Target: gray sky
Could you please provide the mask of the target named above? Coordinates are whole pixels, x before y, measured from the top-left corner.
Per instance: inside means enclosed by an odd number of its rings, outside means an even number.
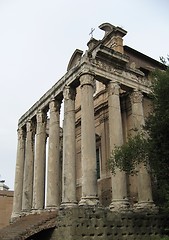
[[[0,101],[1,105],[0,130],[0,171],[1,179],[5,179],[8,186],[13,190],[14,180],[16,155],[17,137],[16,131],[18,119],[57,81],[65,74],[68,62],[72,54],[76,48],[83,50],[87,49],[86,44],[90,38],[89,33],[91,28],[95,28],[94,37],[98,39],[102,38],[103,32],[97,28],[102,22],[108,22],[114,25],[122,27],[129,32],[124,39],[124,44],[158,60],[160,55],[166,57],[169,52],[169,0],[123,0],[119,1],[115,0],[11,0],[0,0]]]

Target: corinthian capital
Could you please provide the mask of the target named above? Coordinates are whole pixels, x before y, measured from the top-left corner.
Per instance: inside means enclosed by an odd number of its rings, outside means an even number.
[[[109,95],[119,95],[120,89],[120,87],[118,83],[116,82],[110,81],[108,84],[108,89]]]
[[[21,127],[20,129],[19,127],[17,131],[18,135],[18,140],[24,140],[26,136],[24,129]]]
[[[83,72],[80,77],[80,83],[81,87],[84,85],[90,85],[94,87],[94,74],[92,74],[92,73],[88,71],[89,72]]]
[[[31,119],[28,119],[27,123],[26,124],[26,130],[27,132],[31,132],[33,129],[33,127]]]
[[[138,90],[134,90],[131,94],[130,97],[131,103],[141,103],[143,98],[143,96],[142,92]]]
[[[42,123],[46,122],[47,118],[46,112],[45,112],[40,109],[41,110],[38,110],[36,118],[37,119],[37,123],[40,122],[38,123]]]
[[[51,98],[49,105],[50,111],[50,112],[54,112],[59,111],[60,113],[61,102],[55,99],[56,98]]]
[[[63,91],[63,94],[64,100],[70,100],[68,99],[75,100],[76,93],[76,89],[72,88],[71,87],[66,85]]]

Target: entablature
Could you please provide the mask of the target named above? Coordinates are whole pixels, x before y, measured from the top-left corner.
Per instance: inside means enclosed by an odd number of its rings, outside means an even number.
[[[101,59],[103,61],[110,62],[115,65],[124,65],[129,62],[129,57],[126,55],[120,52],[116,51],[115,50],[101,44],[90,54],[96,59]]]
[[[37,109],[46,109],[49,104],[51,97],[55,98],[58,100],[62,101],[63,97],[63,90],[66,85],[72,85],[78,87],[79,83],[79,79],[82,74],[88,73],[94,75],[96,80],[100,81],[106,85],[109,81],[115,81],[119,83],[123,89],[139,89],[146,93],[150,92],[149,88],[149,84],[148,80],[144,77],[142,73],[131,69],[122,67],[122,68],[115,67],[115,66],[108,63],[99,59],[92,59],[85,57],[76,67],[69,70],[54,86],[50,89],[31,107],[19,120],[19,125],[22,126],[26,124],[27,120],[33,118],[37,113]]]

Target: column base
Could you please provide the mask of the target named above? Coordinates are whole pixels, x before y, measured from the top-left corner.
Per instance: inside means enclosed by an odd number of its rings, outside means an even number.
[[[98,197],[94,196],[89,196],[87,197],[82,197],[79,203],[79,206],[91,206],[91,207],[95,206],[99,206],[99,201]]]
[[[60,206],[60,209],[69,208],[74,208],[78,206],[77,203],[78,202],[62,202]]]
[[[23,216],[23,213],[21,212],[19,213],[12,213],[10,221],[10,223],[13,223]]]
[[[150,212],[157,213],[159,209],[158,208],[154,203],[153,201],[149,202],[147,202],[141,201],[143,202],[139,202],[135,204],[134,205],[134,209],[132,209],[136,212],[147,212],[145,211]]]
[[[12,223],[16,221],[22,217],[27,215],[32,214],[32,210],[25,210],[27,209],[23,210],[19,213],[12,213],[10,221],[10,223]]]
[[[32,213],[32,209],[27,210],[29,209],[23,209],[21,212],[21,216],[23,216],[28,215]]]
[[[14,218],[20,217],[19,216],[23,213],[21,212],[19,213],[12,213],[11,218],[11,219]]]
[[[31,210],[31,214],[39,214],[45,211],[45,209],[43,208],[41,209],[33,209]]]
[[[112,200],[112,201],[109,207],[109,209],[112,211],[116,211],[114,212],[119,211],[129,211],[130,205],[128,199],[116,199]]]
[[[54,211],[58,210],[60,206],[46,206],[45,210],[48,211]]]

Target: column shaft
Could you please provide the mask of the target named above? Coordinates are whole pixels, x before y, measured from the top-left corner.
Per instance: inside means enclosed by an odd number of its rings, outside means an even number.
[[[110,82],[108,85],[108,101],[109,121],[109,130],[110,150],[110,155],[115,146],[121,146],[123,143],[123,135],[122,126],[121,111],[119,94],[119,90],[120,88],[118,84],[114,82]],[[117,169],[116,168],[115,173],[115,174],[111,176],[112,182],[112,202],[110,205],[110,209],[113,210],[124,209],[128,207],[129,203],[127,197],[126,173]]]
[[[80,77],[81,89],[81,150],[82,172],[82,196],[79,205],[98,205],[98,196],[97,185],[96,164],[96,149],[95,130],[94,113],[93,90],[93,83],[94,79],[93,75],[89,74],[84,74]]]
[[[13,207],[12,218],[18,217],[21,213],[22,207],[22,200],[23,186],[24,170],[25,152],[25,133],[23,129],[19,127],[18,132],[18,138],[17,155],[16,163],[15,178],[14,194],[13,203]]]
[[[60,192],[61,183],[60,174],[60,103],[58,102],[54,99],[52,99],[49,105],[50,112],[49,127],[49,131],[48,152],[48,164],[47,185],[47,207],[59,207],[61,201]]]
[[[138,203],[137,207],[139,208],[150,207],[154,206],[152,196],[151,180],[146,166],[143,165],[145,164],[140,164],[138,167]],[[141,92],[137,90],[134,90],[130,97],[132,106],[132,111],[133,127],[134,131],[133,131],[132,135],[134,135],[141,131],[143,126],[145,123],[144,118],[143,107],[142,102],[143,96]]]
[[[37,120],[36,139],[36,151],[34,167],[34,192],[33,207],[35,210],[38,209],[40,209],[39,210],[44,208],[45,200],[45,179],[46,159],[46,113],[42,112],[44,111],[39,110],[37,114]]]
[[[63,137],[63,166],[62,181],[63,185],[62,194],[62,206],[65,207],[70,207],[75,206],[77,205],[76,198],[76,166],[75,137],[75,90],[71,88],[68,86],[66,86],[63,92],[64,98],[64,116]]]
[[[33,183],[34,165],[34,131],[33,126],[31,121],[28,121],[27,124],[27,134],[26,139],[25,158],[24,174],[23,189],[22,206],[22,210],[25,211],[29,211],[32,209],[33,191]]]

